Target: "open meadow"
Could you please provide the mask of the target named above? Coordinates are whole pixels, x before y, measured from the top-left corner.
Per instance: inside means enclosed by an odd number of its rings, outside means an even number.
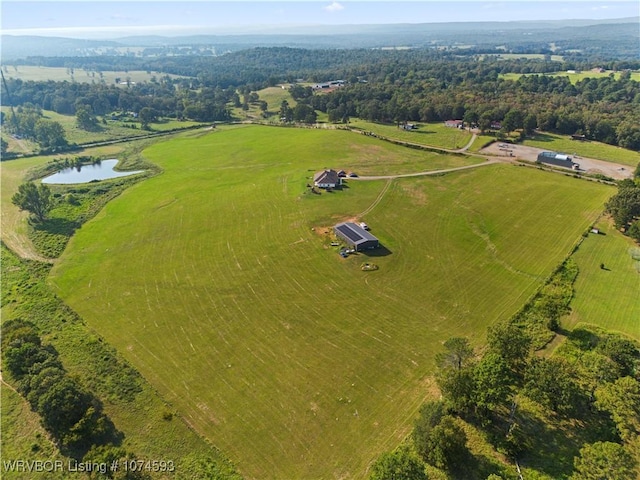
[[[416,144],[453,150],[460,149],[466,146],[473,136],[469,131],[445,126],[443,122],[425,123],[416,123],[417,129],[409,131],[404,130],[395,125],[376,123],[358,119],[351,119],[349,125],[356,128],[371,132],[379,136]]]
[[[640,341],[640,302],[638,298],[640,290],[640,247],[634,242],[617,231],[609,219],[602,219],[596,224],[601,234],[589,234],[573,257],[578,265],[579,273],[574,286],[575,294],[572,304],[572,312],[567,321],[568,326],[572,327],[581,322],[597,325],[606,329],[624,333]]]
[[[327,167],[353,169],[364,155],[370,155],[369,174],[403,164],[402,156],[420,153],[349,132],[247,126],[158,143],[143,152],[146,158],[160,166],[164,172],[125,191],[75,235],[49,278],[57,293],[94,329],[130,361],[191,426],[227,454],[247,478],[364,478],[370,464],[381,452],[395,447],[409,433],[414,416],[424,399],[432,395],[433,356],[448,337],[468,335],[475,345],[483,344],[486,326],[512,315],[530,297],[600,213],[612,187],[527,168],[500,164],[434,177],[350,183],[341,190],[314,195],[305,187],[314,171]],[[367,210],[376,201],[376,207],[363,218],[385,246],[377,251],[341,259],[324,229]],[[361,271],[363,261],[379,265],[377,272]]]

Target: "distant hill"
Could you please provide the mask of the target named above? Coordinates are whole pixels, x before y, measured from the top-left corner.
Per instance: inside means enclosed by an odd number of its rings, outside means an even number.
[[[177,52],[174,47],[196,47],[190,54],[198,54],[198,47],[212,47],[216,53],[260,46],[285,46],[303,48],[375,48],[405,46],[409,47],[442,46],[471,46],[485,48],[505,47],[520,52],[528,49],[541,51],[551,43],[561,44],[565,49],[589,49],[588,40],[597,40],[598,45],[593,47],[595,52],[619,52],[618,57],[637,56],[638,48],[640,16],[613,20],[561,20],[502,22],[461,22],[414,24],[362,25],[317,25],[282,27],[251,27],[214,35],[207,34],[182,36],[131,36],[109,40],[89,40],[68,38],[2,35],[2,61],[11,61],[28,57],[118,55],[135,55],[131,49],[151,49],[145,55],[189,54],[189,50]]]

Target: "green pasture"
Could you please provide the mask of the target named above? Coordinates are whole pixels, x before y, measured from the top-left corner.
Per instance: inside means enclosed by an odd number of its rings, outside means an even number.
[[[295,107],[297,103],[289,93],[288,88],[284,89],[280,86],[274,86],[265,88],[257,91],[260,100],[267,102],[269,118],[265,119],[262,112],[257,104],[249,104],[249,109],[245,111],[240,107],[233,107],[231,103],[229,104],[233,118],[240,119],[256,120],[262,122],[266,122],[276,124],[280,123],[278,112],[279,112],[282,103],[285,99],[291,108]]]
[[[640,163],[640,153],[619,147],[594,141],[581,141],[571,140],[570,136],[550,133],[536,133],[533,138],[528,138],[522,143],[525,145],[555,151],[562,152],[571,155],[575,155],[614,162],[634,167]]]
[[[67,141],[71,144],[83,144],[128,138],[143,137],[147,136],[151,133],[161,132],[201,125],[201,122],[185,121],[179,121],[172,119],[162,118],[155,122],[150,124],[150,130],[144,130],[140,128],[140,123],[132,118],[119,120],[112,120],[106,115],[106,123],[101,122],[103,117],[99,117],[99,123],[95,131],[88,131],[78,128],[75,115],[67,115],[59,114],[53,111],[43,110],[43,118],[60,123],[64,129]],[[17,140],[4,131],[2,135],[9,144],[8,152],[27,154],[37,151],[37,144],[25,139]],[[9,107],[2,107],[3,112],[9,112]]]
[[[159,80],[168,74],[148,71],[103,71],[101,77],[100,72],[76,68],[72,70],[65,67],[52,67],[19,65],[15,66],[6,64],[3,68],[3,72],[6,78],[13,78],[25,81],[65,81],[83,83],[100,83],[103,81],[107,84],[115,84],[117,78],[122,82],[130,81],[137,83],[148,82],[152,81],[154,77]],[[177,75],[168,75],[172,78],[182,78]],[[126,88],[126,84],[121,87]]]
[[[617,231],[609,219],[602,219],[596,225],[602,234],[589,234],[573,257],[578,265],[579,272],[575,285],[575,296],[571,304],[572,312],[569,318],[569,325],[574,326],[579,323],[595,324],[608,330],[620,331],[640,341],[640,246]],[[604,270],[599,266],[604,263]]]
[[[58,122],[64,127],[68,143],[81,144],[105,141],[131,137],[141,137],[146,136],[150,133],[198,125],[198,122],[169,120],[169,119],[164,120],[150,124],[151,131],[144,130],[140,128],[140,123],[130,118],[130,121],[122,120],[112,120],[108,119],[106,124],[100,122],[96,131],[87,131],[77,127],[75,115],[64,115],[51,111],[43,111],[44,117]]]
[[[291,108],[295,107],[297,103],[290,94],[288,88],[284,89],[278,85],[273,87],[268,87],[258,91],[259,99],[267,102],[269,111],[278,112],[283,101],[286,100]]]
[[[370,122],[358,119],[351,119],[349,125],[358,128],[374,133],[379,136],[416,144],[454,150],[464,148],[472,138],[472,134],[466,130],[459,129],[445,126],[443,122],[431,123],[414,123],[418,127],[416,130],[408,131],[399,128],[394,124],[382,124]]]
[[[517,80],[524,75],[543,75],[551,77],[568,77],[572,84],[574,84],[586,78],[602,78],[607,77],[613,74],[615,79],[619,79],[621,72],[605,71],[606,72],[583,71],[574,73],[570,73],[566,72],[542,73],[531,73],[527,74],[511,73],[500,74],[499,77],[506,80]],[[631,71],[631,79],[640,82],[640,71]]]
[[[121,353],[195,429],[225,453],[248,478],[365,478],[368,467],[381,452],[395,448],[409,432],[418,407],[432,392],[433,357],[448,336],[465,335],[481,346],[487,326],[516,312],[570,250],[585,228],[596,219],[612,187],[502,163],[441,176],[385,181],[350,181],[347,188],[314,196],[305,187],[314,171],[327,167],[351,169],[367,152],[376,151],[376,164],[392,163],[412,151],[350,132],[250,126],[155,144],[143,154],[163,169],[163,174],[139,183],[108,204],[98,216],[79,230],[49,277],[56,291],[83,319]],[[378,251],[342,259],[323,230],[376,204],[364,218],[385,247]],[[380,270],[364,273],[359,267],[364,261],[378,264]]]

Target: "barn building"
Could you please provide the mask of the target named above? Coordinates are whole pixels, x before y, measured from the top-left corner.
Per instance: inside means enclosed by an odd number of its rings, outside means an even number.
[[[313,180],[315,186],[321,188],[334,188],[342,183],[342,179],[339,175],[335,170],[330,169],[317,172],[314,176]]]
[[[538,154],[537,159],[537,163],[542,163],[576,170],[580,167],[577,163],[573,162],[570,156],[555,152],[545,151]]]
[[[343,240],[354,249],[357,251],[361,251],[376,248],[379,246],[379,240],[373,235],[357,224],[349,222],[344,222],[334,226],[334,231],[337,237]]]

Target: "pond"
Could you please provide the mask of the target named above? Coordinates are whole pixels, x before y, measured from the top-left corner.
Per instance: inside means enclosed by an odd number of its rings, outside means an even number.
[[[66,168],[50,176],[43,179],[41,183],[50,184],[74,184],[87,183],[92,181],[109,179],[127,176],[144,172],[142,171],[126,171],[118,172],[113,169],[119,161],[116,159],[108,159],[92,165],[84,165],[80,167],[74,167]]]

